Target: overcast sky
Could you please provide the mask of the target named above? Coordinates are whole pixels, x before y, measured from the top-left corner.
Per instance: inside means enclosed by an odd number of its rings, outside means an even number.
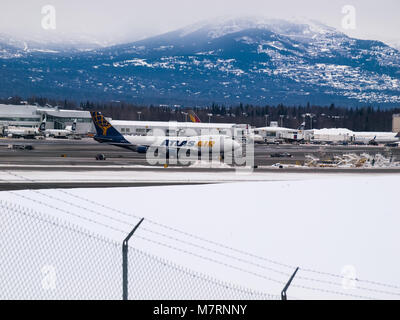
[[[0,32],[28,36],[33,33],[74,34],[86,34],[95,36],[97,39],[111,41],[132,40],[173,30],[202,20],[220,16],[233,15],[259,15],[276,18],[285,18],[302,17],[315,19],[338,29],[352,36],[361,38],[385,40],[400,40],[400,0],[394,0],[300,0],[196,0],[114,0],[110,1],[99,0],[0,0]],[[56,19],[57,27],[55,31],[44,31],[41,26],[42,15],[41,10],[43,5],[53,5],[56,10]],[[342,9],[343,5],[353,5],[356,10],[356,29],[351,31],[342,29],[341,23],[343,16]]]

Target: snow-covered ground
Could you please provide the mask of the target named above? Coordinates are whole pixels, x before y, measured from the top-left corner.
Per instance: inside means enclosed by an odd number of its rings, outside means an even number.
[[[255,290],[279,295],[296,266],[301,267],[288,292],[289,298],[345,299],[358,298],[400,299],[400,260],[397,254],[400,250],[398,186],[400,181],[400,175],[378,175],[374,174],[348,175],[283,174],[270,181],[241,182],[209,185],[129,188],[54,190],[35,190],[0,192],[0,201],[14,203],[77,225],[120,243],[142,216],[146,219],[130,241],[131,246],[217,279]]]
[[[275,170],[265,171],[254,171],[250,169],[224,170],[218,171],[207,170],[202,163],[198,163],[195,167],[205,169],[201,171],[187,171],[183,168],[171,171],[167,169],[143,167],[141,171],[138,165],[136,170],[129,171],[109,170],[90,170],[74,171],[59,169],[61,170],[22,170],[0,170],[0,181],[4,183],[16,184],[17,183],[36,182],[40,183],[53,182],[125,182],[148,183],[213,183],[228,182],[271,181],[294,180],[325,179],[338,174],[327,171],[327,173],[317,173],[307,172],[307,168],[300,172],[282,172],[277,166]],[[351,177],[359,175],[361,173],[352,173],[349,169],[349,173],[340,173],[342,177],[346,176]],[[379,174],[379,170],[377,167],[375,175]],[[221,168],[222,166],[216,166],[212,168]]]

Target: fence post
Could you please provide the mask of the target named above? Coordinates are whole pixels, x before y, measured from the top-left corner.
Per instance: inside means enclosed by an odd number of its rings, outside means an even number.
[[[122,287],[123,295],[122,299],[124,300],[128,300],[128,242],[131,237],[138,228],[143,221],[144,219],[143,217],[139,222],[127,236],[123,242],[122,249]]]
[[[296,269],[285,286],[281,293],[281,300],[287,300],[287,297],[286,292],[288,289],[297,272],[299,269],[299,267],[296,268]]]

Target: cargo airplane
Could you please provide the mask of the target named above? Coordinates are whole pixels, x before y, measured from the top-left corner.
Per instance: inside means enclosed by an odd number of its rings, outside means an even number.
[[[105,143],[124,148],[140,153],[146,153],[151,148],[159,150],[160,152],[165,151],[167,155],[171,151],[183,151],[196,154],[201,154],[201,152],[207,152],[215,154],[219,154],[223,157],[225,152],[231,152],[239,149],[242,146],[230,136],[222,135],[192,136],[188,137],[158,136],[145,136],[123,135],[109,123],[103,115],[99,112],[91,112],[92,119],[97,133],[94,137],[95,140],[101,143]]]

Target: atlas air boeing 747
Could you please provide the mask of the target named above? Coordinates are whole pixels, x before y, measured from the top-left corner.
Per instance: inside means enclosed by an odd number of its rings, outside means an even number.
[[[218,153],[224,156],[224,152],[232,152],[239,149],[241,145],[231,137],[226,135],[210,135],[185,137],[161,136],[145,136],[123,135],[109,123],[105,117],[99,112],[91,112],[92,119],[97,133],[94,137],[95,140],[101,143],[105,143],[124,148],[140,153],[146,153],[150,147],[163,151],[182,151],[197,153],[205,152]]]

